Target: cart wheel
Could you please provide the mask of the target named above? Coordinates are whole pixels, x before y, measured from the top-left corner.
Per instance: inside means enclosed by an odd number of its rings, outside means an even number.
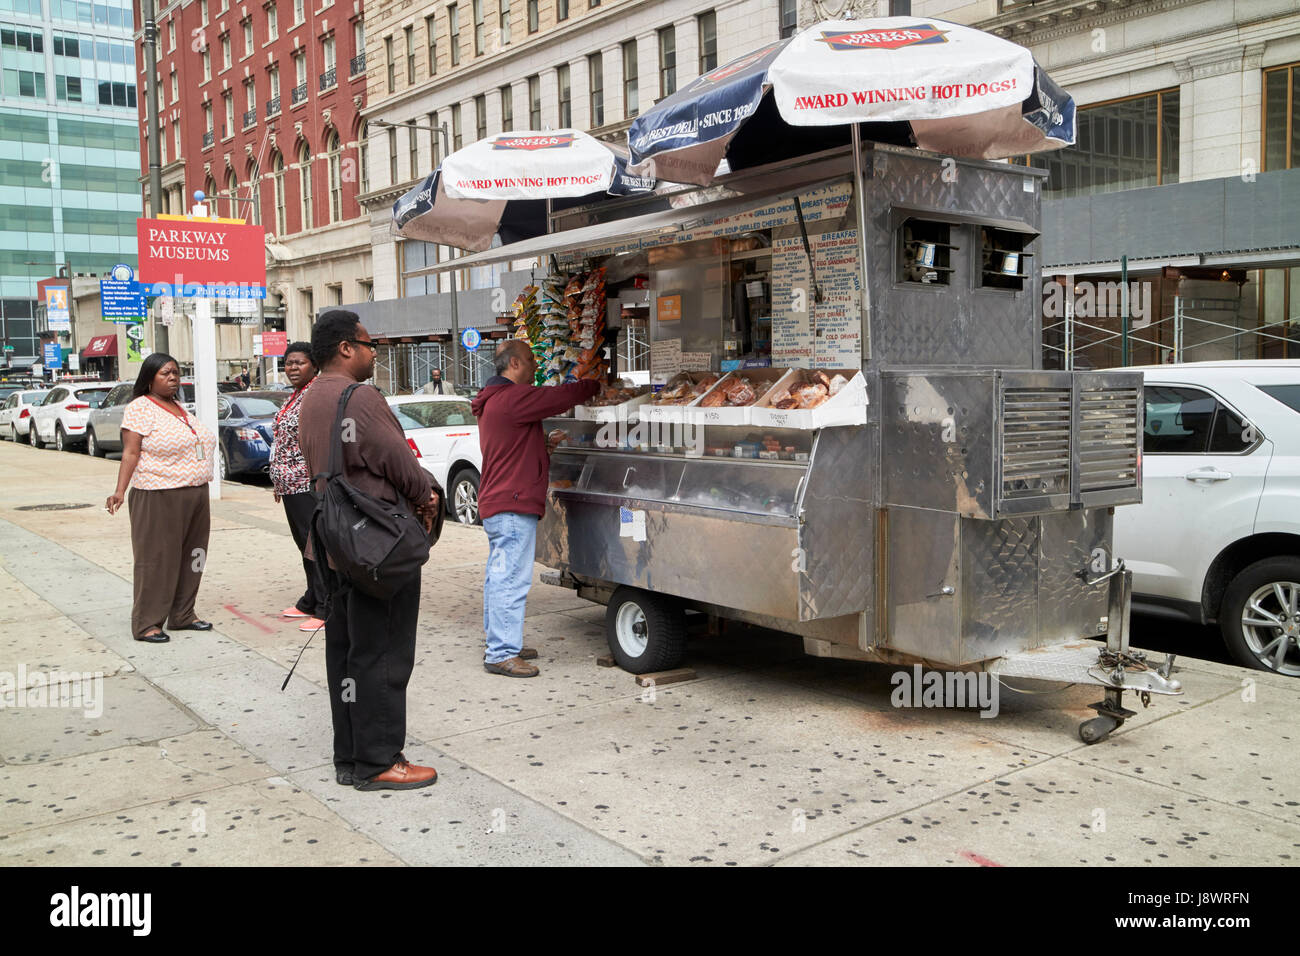
[[[1103,740],[1113,731],[1122,725],[1123,721],[1106,715],[1100,715],[1080,724],[1079,735],[1084,744],[1094,744]]]
[[[608,603],[606,619],[607,643],[618,665],[630,673],[641,674],[677,668],[684,656],[685,646],[684,616],[680,606],[672,599],[627,586],[619,586]]]

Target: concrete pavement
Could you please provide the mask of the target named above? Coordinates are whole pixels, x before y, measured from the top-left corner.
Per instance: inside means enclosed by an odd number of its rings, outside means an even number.
[[[417,661],[408,696],[408,758],[438,767],[438,785],[411,793],[357,793],[332,781],[322,633],[307,649],[286,691],[279,687],[305,636],[276,613],[298,596],[301,569],[281,511],[265,488],[229,483],[215,508],[211,544],[199,606],[214,633],[174,632],[171,645],[141,645],[130,638],[131,562],[127,517],[103,512],[118,463],[3,442],[0,453],[0,674],[71,672],[102,675],[100,699],[0,709],[0,862],[8,864],[714,864],[1288,864],[1300,859],[1300,763],[1292,742],[1300,682],[1220,664],[1179,659],[1184,697],[1160,699],[1100,746],[1084,747],[1075,733],[1098,689],[1014,682],[1026,692],[1002,689],[999,717],[982,720],[975,710],[901,710],[890,705],[892,668],[805,657],[797,638],[739,627],[692,643],[693,681],[644,692],[622,670],[601,667],[604,609],[537,583],[529,600],[526,640],[540,649],[541,678],[520,682],[486,674],[481,667],[482,576],[487,544],[480,530],[449,525],[424,573]]]

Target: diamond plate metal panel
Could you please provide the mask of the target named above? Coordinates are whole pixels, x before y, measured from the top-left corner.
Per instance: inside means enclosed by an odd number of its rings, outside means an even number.
[[[872,153],[864,198],[867,223],[865,236],[872,310],[872,361],[885,366],[995,365],[1007,368],[1036,368],[1040,366],[1038,284],[1032,280],[1019,292],[979,288],[981,262],[978,226],[954,224],[951,233],[950,265],[954,270],[947,286],[898,283],[896,222],[891,212],[896,205],[927,208],[952,216],[981,217],[1020,221],[1037,230],[1040,220],[1038,186],[1015,167],[974,164],[921,154],[908,155],[878,148]],[[1025,250],[1035,254],[1041,241],[1035,240]],[[1033,192],[1025,192],[1026,181],[1034,185]]]
[[[1042,547],[1039,593],[1040,630],[1047,642],[1097,636],[1099,620],[1107,614],[1107,588],[1103,586],[1087,587],[1078,575],[1098,561],[1101,569],[1108,569],[1112,564],[1113,516],[1105,509],[1079,509],[1041,517]]]
[[[877,494],[875,443],[878,429],[871,425],[860,427],[839,427],[820,430],[810,464],[803,500],[803,522],[799,539],[807,569],[800,575],[799,620],[806,621],[864,611],[874,612],[875,592],[875,509],[872,498]]]
[[[960,658],[965,661],[981,660],[1037,646],[1042,643],[1038,615],[1038,580],[1041,539],[1040,523],[1037,517],[1016,517],[990,521],[967,519],[961,520],[962,629]]]

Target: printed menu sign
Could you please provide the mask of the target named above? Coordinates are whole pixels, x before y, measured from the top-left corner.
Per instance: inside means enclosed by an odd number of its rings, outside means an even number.
[[[775,365],[832,368],[857,368],[861,365],[860,278],[857,262],[857,231],[853,229],[808,236],[824,301],[815,302],[807,255],[801,238],[780,239],[773,243],[772,289],[773,299],[772,339],[772,360]]]
[[[653,384],[662,384],[682,370],[681,338],[675,338],[651,342],[651,380]]]

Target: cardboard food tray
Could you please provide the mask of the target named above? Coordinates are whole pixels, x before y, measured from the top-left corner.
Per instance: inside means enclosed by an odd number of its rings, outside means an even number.
[[[652,395],[651,400],[638,409],[639,421],[654,421],[666,423],[682,423],[685,419],[685,411],[688,405],[654,405]],[[721,375],[720,373],[712,372],[701,372],[697,373],[686,373],[691,375],[693,381],[698,381],[698,376],[709,374]]]
[[[751,415],[758,402],[753,405],[737,407],[701,407],[700,403],[709,395],[737,378],[745,377],[755,382],[770,382],[773,388],[787,374],[787,370],[770,368],[751,368],[733,371],[722,377],[715,386],[693,403],[684,407],[685,415],[682,421],[699,425],[722,425],[726,426],[747,425],[751,423]]]
[[[648,390],[644,393],[618,405],[595,407],[588,407],[584,405],[578,405],[573,409],[575,419],[583,421],[602,422],[623,422],[636,419],[641,407],[649,402],[653,397],[653,393]]]
[[[849,378],[849,384],[817,408],[784,410],[772,407],[771,400],[791,384],[803,377],[805,369],[790,369],[787,376],[753,406],[750,423],[760,427],[814,429],[837,426],[865,424],[868,400],[865,378],[860,371],[844,369],[820,369],[828,375],[842,374]]]

